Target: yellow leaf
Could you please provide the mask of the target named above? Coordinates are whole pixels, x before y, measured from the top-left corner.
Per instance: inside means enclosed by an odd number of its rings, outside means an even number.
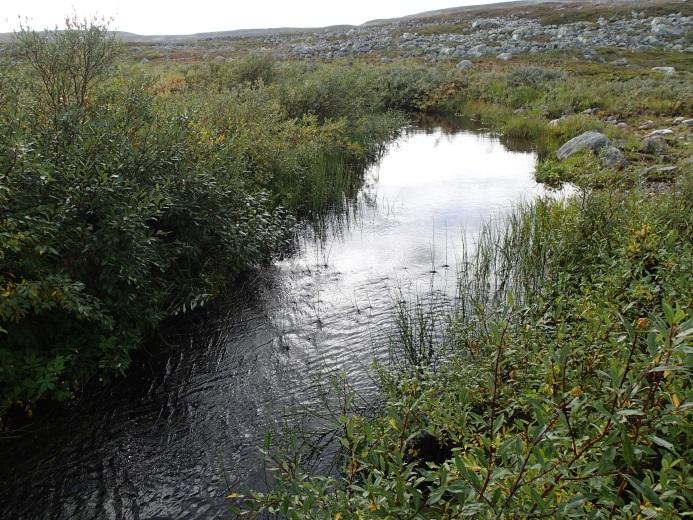
[[[389,418],[388,423],[391,427],[393,429],[397,430],[398,428],[396,420],[393,418]]]
[[[676,394],[672,394],[671,397],[673,403],[675,407],[675,408],[679,408],[680,404],[680,401],[677,395]]]
[[[243,498],[243,495],[233,492],[226,496],[227,499],[234,499]]]
[[[580,386],[576,386],[570,390],[570,394],[574,397],[580,397],[583,393],[583,392]]]
[[[335,514],[334,520],[341,520],[342,516],[339,512]]]

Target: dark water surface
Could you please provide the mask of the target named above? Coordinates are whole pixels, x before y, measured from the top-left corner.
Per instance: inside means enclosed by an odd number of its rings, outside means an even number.
[[[0,437],[0,519],[105,519],[227,518],[225,496],[231,484],[262,482],[263,471],[257,447],[268,427],[296,413],[303,406],[319,406],[327,375],[344,371],[358,390],[366,394],[375,388],[368,368],[374,358],[386,358],[393,327],[393,302],[421,293],[436,294],[435,305],[444,306],[455,294],[455,263],[462,234],[472,238],[484,221],[509,209],[512,203],[535,198],[545,191],[532,180],[536,157],[532,152],[512,152],[492,136],[465,131],[450,132],[439,129],[411,129],[391,146],[378,165],[366,173],[364,185],[346,213],[328,218],[323,228],[308,226],[297,234],[297,252],[219,300],[203,313],[182,320],[151,359],[137,365],[127,378],[46,414],[22,431]]]

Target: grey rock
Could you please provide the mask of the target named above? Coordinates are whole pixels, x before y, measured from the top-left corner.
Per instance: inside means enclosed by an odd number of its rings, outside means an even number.
[[[657,35],[673,37],[674,36],[681,36],[684,32],[681,26],[675,23],[671,23],[667,20],[661,17],[657,17],[652,20],[651,25],[651,30],[653,34]]]
[[[468,52],[468,56],[473,57],[483,57],[488,51],[487,47],[483,44],[479,44],[471,48]]]
[[[615,60],[610,63],[611,65],[620,66],[625,66],[629,64],[629,61],[625,58],[621,58],[616,60]]]
[[[462,60],[457,64],[457,68],[461,70],[467,70],[473,68],[474,65],[472,61],[468,60]]]
[[[676,172],[677,168],[676,166],[654,166],[646,168],[642,171],[642,175],[646,178],[650,180],[658,180],[665,179],[675,172]]]
[[[610,145],[603,148],[600,153],[600,158],[602,166],[608,168],[614,168],[621,169],[627,166],[628,162],[621,150],[613,146]]]
[[[500,24],[498,21],[490,19],[476,19],[472,24],[472,29],[489,29],[498,27]]]
[[[673,130],[666,128],[668,129],[658,129],[653,131],[649,133],[647,137],[658,136],[665,136],[673,134]]]
[[[502,53],[501,53],[496,56],[497,59],[503,61],[508,61],[512,59],[513,57],[514,56],[510,53],[506,52]]]
[[[562,145],[556,153],[556,157],[560,160],[563,160],[573,155],[578,152],[585,150],[591,150],[596,152],[610,145],[610,141],[604,134],[593,131],[588,131],[570,140]]]
[[[668,149],[668,145],[663,137],[655,135],[656,136],[649,136],[644,139],[641,148],[642,151],[649,154],[661,154],[665,153]]]
[[[651,67],[653,68],[650,70],[657,72],[661,72],[668,75],[671,75],[676,73],[676,69],[674,67],[668,66],[659,66],[655,67]]]

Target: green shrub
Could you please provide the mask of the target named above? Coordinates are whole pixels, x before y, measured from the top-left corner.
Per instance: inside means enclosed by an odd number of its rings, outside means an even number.
[[[56,125],[71,124],[72,120],[79,122],[83,120],[89,107],[89,97],[96,82],[104,78],[120,54],[121,48],[113,33],[109,33],[108,26],[104,23],[97,20],[80,20],[75,17],[66,19],[66,29],[62,31],[47,31],[39,32],[23,29],[16,36],[16,48],[20,56],[27,61],[40,81],[36,81],[31,85],[35,87],[35,103],[32,108],[42,113]]]
[[[368,110],[377,110],[378,106],[371,71],[365,70],[359,67],[340,67],[327,66],[311,68],[298,75],[288,78],[280,87],[280,95],[282,102],[290,117],[300,117],[304,115],[315,115],[320,122],[331,119],[354,116]]]
[[[62,398],[97,371],[104,376],[121,372],[127,367],[130,351],[138,346],[164,316],[193,302],[202,302],[220,289],[223,280],[265,260],[280,245],[287,221],[281,211],[273,210],[266,197],[245,195],[232,180],[175,161],[181,151],[181,122],[173,121],[141,150],[103,116],[84,125],[71,144],[52,150],[42,143],[35,143],[0,179],[2,190],[2,232],[0,326],[4,329],[2,347],[5,361],[0,379],[3,398],[31,402],[40,396]],[[44,369],[53,374],[50,385],[34,375]]]
[[[380,88],[381,103],[386,109],[413,110],[425,108],[430,96],[450,82],[450,78],[439,69],[417,65],[408,64],[387,67],[381,74],[377,81]]]
[[[268,85],[272,83],[277,76],[277,67],[274,58],[269,55],[263,54],[252,54],[233,64],[232,76],[238,83],[248,83],[254,85],[260,84]]]
[[[510,87],[538,87],[542,86],[546,83],[554,82],[565,78],[565,73],[559,70],[535,66],[522,66],[512,69],[507,78],[507,85]]]

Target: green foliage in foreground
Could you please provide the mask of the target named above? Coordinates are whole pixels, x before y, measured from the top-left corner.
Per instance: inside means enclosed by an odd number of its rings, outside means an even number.
[[[22,32],[13,51],[20,64],[0,69],[0,418],[11,405],[30,411],[38,399],[67,399],[93,376],[104,379],[124,372],[134,351],[165,317],[202,305],[242,273],[264,263],[285,246],[296,218],[324,211],[358,186],[363,169],[407,121],[396,109],[414,108],[446,79],[444,74],[365,66],[281,64],[257,55],[233,64],[144,67],[117,61],[121,50],[102,25],[74,20],[67,31],[54,35]]]
[[[404,371],[380,369],[385,404],[379,417],[371,418],[348,412],[338,418],[343,450],[343,467],[339,477],[307,475],[295,462],[280,458],[275,471],[277,486],[270,492],[253,494],[244,502],[244,514],[251,516],[262,510],[288,518],[572,518],[681,518],[693,511],[693,429],[692,424],[693,302],[692,186],[690,178],[672,192],[658,195],[592,193],[565,202],[541,202],[520,210],[502,226],[490,226],[482,236],[475,255],[462,275],[462,304],[456,309],[451,332],[455,347],[441,366],[421,364]],[[437,464],[417,453],[417,441],[425,431],[450,451]]]

